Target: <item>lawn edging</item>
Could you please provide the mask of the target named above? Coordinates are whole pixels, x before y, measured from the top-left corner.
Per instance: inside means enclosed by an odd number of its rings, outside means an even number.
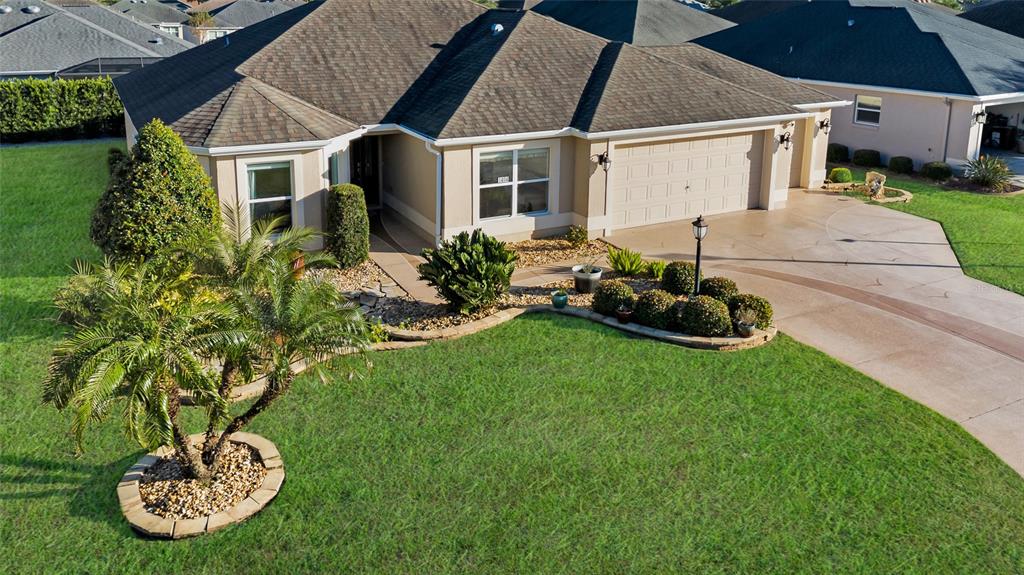
[[[173,452],[172,447],[162,447],[143,456],[122,477],[116,489],[122,513],[135,531],[151,537],[161,539],[181,539],[219,530],[230,525],[242,522],[259,512],[276,497],[283,483],[285,475],[283,463],[279,452],[273,443],[258,435],[245,432],[236,432],[229,437],[232,442],[249,446],[258,453],[267,472],[260,487],[234,506],[205,517],[186,519],[171,519],[149,512],[144,506],[139,489],[141,478],[150,467]],[[190,435],[192,442],[199,442],[205,439],[202,433]]]
[[[481,319],[456,326],[437,330],[406,330],[394,328],[387,328],[389,333],[394,340],[413,342],[424,342],[445,339],[453,339],[482,331],[510,320],[524,314],[545,312],[573,316],[592,321],[630,333],[690,348],[718,351],[735,351],[757,347],[771,341],[778,332],[774,325],[765,330],[755,330],[754,335],[744,338],[736,336],[722,337],[706,337],[686,335],[675,332],[653,328],[635,323],[621,323],[615,318],[598,313],[586,308],[569,306],[558,310],[547,303],[523,307],[507,308]]]

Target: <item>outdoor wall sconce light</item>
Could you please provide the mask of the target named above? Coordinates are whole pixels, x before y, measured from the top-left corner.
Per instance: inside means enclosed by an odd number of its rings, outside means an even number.
[[[818,126],[821,131],[826,135],[830,134],[831,127],[831,123],[829,118],[818,121]]]
[[[792,134],[788,131],[779,136],[778,139],[779,142],[787,151],[791,149],[792,141]]]
[[[974,119],[976,124],[985,124],[987,120],[987,115],[986,111],[982,110],[974,115]]]
[[[597,163],[602,166],[605,172],[608,171],[612,162],[607,151],[597,155]]]

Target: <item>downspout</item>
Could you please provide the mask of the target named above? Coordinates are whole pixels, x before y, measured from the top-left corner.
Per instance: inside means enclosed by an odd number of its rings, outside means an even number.
[[[947,122],[945,128],[943,155],[942,161],[946,164],[948,157],[948,145],[951,126],[952,110],[952,100],[949,98],[943,98],[947,106]]]
[[[426,149],[435,156],[436,188],[435,219],[435,246],[439,247],[442,241],[443,197],[443,156],[441,151],[435,148],[430,141],[425,141],[424,144]]]

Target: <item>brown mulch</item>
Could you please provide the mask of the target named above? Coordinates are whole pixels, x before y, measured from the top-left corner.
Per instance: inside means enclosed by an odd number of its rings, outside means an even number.
[[[188,519],[208,516],[236,505],[261,486],[267,472],[257,452],[247,445],[229,442],[225,448],[225,466],[209,485],[205,486],[195,479],[186,479],[184,470],[177,460],[172,458],[163,458],[148,469],[140,480],[139,491],[145,507],[150,512],[169,519]]]
[[[495,307],[472,314],[465,315],[450,311],[445,304],[430,304],[406,298],[389,298],[382,300],[370,314],[390,326],[417,331],[436,330],[457,326],[484,318],[502,309],[539,304],[549,304],[551,300],[551,292],[563,288],[569,295],[569,305],[589,308],[592,302],[592,294],[580,294],[575,291],[572,278],[560,281],[533,287],[512,287],[509,293],[503,296]],[[611,273],[606,279],[620,279],[632,287],[637,293],[659,288],[659,282],[650,278],[616,278]]]
[[[574,247],[566,240],[562,238],[542,238],[509,243],[508,246],[518,254],[519,258],[516,264],[518,268],[525,268],[546,265],[566,261],[577,261],[581,263],[586,263],[591,261],[607,252],[608,244],[598,239],[593,240],[578,248]]]

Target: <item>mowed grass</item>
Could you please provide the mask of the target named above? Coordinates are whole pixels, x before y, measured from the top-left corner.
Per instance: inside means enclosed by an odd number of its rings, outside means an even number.
[[[706,353],[635,338],[583,320],[545,315],[527,316],[471,337],[407,350],[368,354],[374,368],[366,378],[324,384],[302,377],[291,394],[256,421],[252,429],[278,444],[288,475],[278,499],[252,520],[215,534],[173,543],[136,538],[123,520],[113,490],[120,475],[142,453],[121,435],[116,418],[90,432],[86,454],[74,458],[67,433],[68,417],[40,404],[39,381],[58,331],[45,304],[74,256],[97,257],[87,241],[88,213],[103,184],[105,145],[74,145],[0,150],[5,308],[17,309],[16,321],[4,323],[0,414],[0,572],[5,573],[757,573],[1010,573],[1024,571],[1024,481],[959,427],[818,352],[782,335],[768,346],[739,353]],[[19,285],[24,296],[7,304],[9,285]],[[187,423],[198,431],[202,419],[190,410]],[[29,237],[38,244],[18,247],[9,239]],[[8,171],[8,166],[32,161],[36,167]]]
[[[1017,293],[1024,296],[1024,195],[1008,196],[989,195],[944,189],[922,179],[881,171],[887,174],[887,184],[910,192],[915,195],[911,202],[882,204],[889,208],[937,221],[941,224],[962,268],[967,275]],[[866,170],[850,166],[855,181],[863,181]]]

